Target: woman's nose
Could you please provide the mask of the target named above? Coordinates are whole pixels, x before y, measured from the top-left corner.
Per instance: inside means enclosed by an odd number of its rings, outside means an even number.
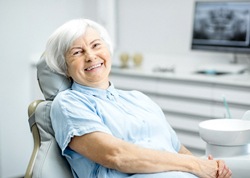
[[[96,59],[96,54],[95,53],[90,51],[91,52],[87,52],[85,53],[86,57],[85,58],[87,62],[92,61]]]

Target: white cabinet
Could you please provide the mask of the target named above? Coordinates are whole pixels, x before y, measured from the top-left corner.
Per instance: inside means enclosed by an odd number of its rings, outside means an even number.
[[[214,105],[212,113],[212,117],[213,117],[217,118],[222,116],[221,113],[225,113],[225,108],[221,102],[222,102],[222,95],[226,96],[228,104],[230,108],[230,112],[232,116],[232,118],[241,118],[244,113],[246,110],[250,110],[250,87],[248,86],[229,85],[217,84],[213,86],[213,97]],[[250,81],[248,81],[248,84],[250,84]]]
[[[115,69],[111,73],[111,80],[114,84],[116,88],[127,90],[139,90],[146,94],[157,103],[158,103],[164,112],[168,121],[176,131],[182,143],[192,151],[195,155],[204,155],[205,151],[205,143],[199,136],[198,124],[203,120],[221,118],[225,116],[226,112],[223,102],[223,96],[226,97],[233,118],[241,118],[244,112],[250,109],[250,80],[242,83],[237,82],[226,82],[222,79],[207,77],[185,76],[157,74],[152,73],[150,74],[146,74],[141,72],[130,70]]]

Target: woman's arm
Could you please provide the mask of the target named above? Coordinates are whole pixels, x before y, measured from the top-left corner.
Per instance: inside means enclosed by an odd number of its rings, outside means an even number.
[[[73,137],[69,145],[70,148],[90,159],[108,168],[115,169],[121,172],[128,173],[152,173],[168,171],[178,171],[189,172],[194,174],[200,177],[216,177],[217,171],[218,169],[217,162],[214,160],[201,159],[187,154],[180,154],[172,153],[165,151],[160,151],[143,148],[116,138],[111,135],[105,133],[99,132],[92,132],[94,133],[87,134],[83,136]],[[185,151],[184,147],[182,147],[180,151]]]

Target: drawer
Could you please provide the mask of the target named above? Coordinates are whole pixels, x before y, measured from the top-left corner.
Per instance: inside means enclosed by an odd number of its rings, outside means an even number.
[[[245,105],[238,105],[230,104],[229,102],[228,107],[229,105],[229,110],[231,114],[231,117],[236,119],[240,119],[246,111],[250,109],[250,105],[249,107]],[[213,105],[212,112],[212,117],[217,118],[225,118],[223,117],[228,116],[227,112],[223,104],[224,103],[216,103]]]
[[[193,118],[188,115],[183,115],[171,114],[165,113],[165,116],[167,120],[173,128],[180,130],[185,130],[183,131],[192,132],[198,134],[199,134],[199,126],[198,128],[199,123],[203,121],[208,119],[201,118],[197,119],[197,117],[193,117]]]
[[[164,111],[169,112],[167,111],[178,113],[192,115],[196,115],[206,117],[211,117],[212,108],[212,104],[209,102],[203,102],[199,100],[186,99],[180,98],[167,97],[155,96],[151,96],[151,97]]]
[[[213,88],[212,97],[212,99],[215,101],[223,101],[223,97],[224,95],[228,103],[233,103],[245,105],[248,105],[250,109],[250,88],[237,87],[231,86],[218,86],[218,85]]]
[[[176,96],[183,97],[200,99],[211,100],[212,94],[212,84],[201,83],[193,82],[180,81],[164,80],[160,80],[157,89],[157,93],[162,94]]]
[[[148,92],[152,93],[156,91],[157,87],[157,83],[156,80],[153,80],[148,78],[144,78],[140,77],[140,78],[132,76],[121,76],[111,75],[110,77],[110,81],[114,83],[115,87],[119,89],[130,90],[138,90],[144,92]]]

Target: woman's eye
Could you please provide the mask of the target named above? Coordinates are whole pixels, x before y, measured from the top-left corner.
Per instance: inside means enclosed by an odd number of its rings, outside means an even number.
[[[95,45],[94,43],[92,47],[95,48],[96,48],[102,44],[99,43],[95,43]]]
[[[82,51],[77,51],[73,52],[73,55],[78,55],[82,53]]]

